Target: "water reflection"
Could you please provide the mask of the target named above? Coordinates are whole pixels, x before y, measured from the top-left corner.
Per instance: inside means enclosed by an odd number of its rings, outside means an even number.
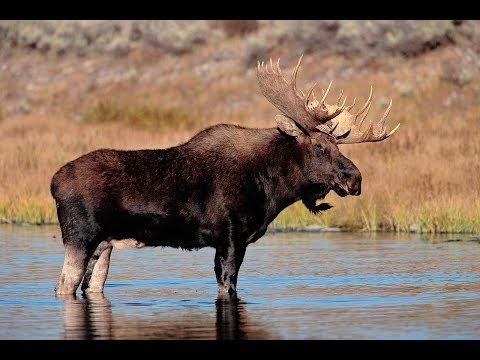
[[[227,295],[223,296],[219,296],[216,301],[216,329],[217,339],[220,340],[247,339],[248,337],[245,328],[245,324],[242,320],[242,316],[246,316],[244,305],[237,297],[230,297]]]
[[[134,318],[126,316],[114,316],[111,303],[103,294],[86,294],[79,298],[73,295],[60,295],[56,297],[64,302],[64,339],[72,340],[113,339],[212,339],[215,333],[218,340],[259,339],[268,339],[272,336],[257,323],[251,320],[245,309],[246,304],[236,297],[219,296],[214,303],[216,316],[214,322],[211,316],[200,316],[194,311],[187,316],[179,310],[179,315],[176,319],[169,310],[165,316],[156,316],[148,319]]]
[[[90,294],[83,299],[78,298],[74,295],[57,295],[58,298],[64,301],[65,308],[64,323],[64,338],[74,340],[113,339],[112,325],[113,327],[113,318],[111,304],[109,300],[102,294]]]

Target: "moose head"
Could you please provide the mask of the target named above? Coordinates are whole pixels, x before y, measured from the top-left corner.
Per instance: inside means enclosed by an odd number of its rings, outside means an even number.
[[[361,173],[353,163],[340,152],[337,144],[350,144],[381,141],[389,137],[399,128],[400,123],[388,133],[385,128],[385,122],[392,105],[391,99],[389,106],[380,120],[374,124],[370,119],[369,125],[362,131],[362,126],[372,104],[373,86],[365,104],[355,113],[350,112],[355,105],[356,97],[348,107],[346,104],[347,96],[342,101],[343,89],[335,104],[326,104],[326,99],[331,87],[332,81],[324,92],[322,88],[322,97],[320,101],[315,98],[314,90],[317,84],[313,85],[306,93],[296,87],[296,80],[302,59],[302,54],[294,70],[290,81],[286,80],[280,67],[280,58],[275,64],[271,58],[269,63],[257,62],[257,78],[261,92],[282,114],[276,116],[278,129],[284,134],[293,138],[303,150],[301,153],[304,173],[307,180],[301,191],[301,198],[306,207],[314,213],[331,208],[329,204],[322,204],[316,205],[318,201],[323,199],[330,190],[334,190],[339,196],[354,195],[361,195]]]

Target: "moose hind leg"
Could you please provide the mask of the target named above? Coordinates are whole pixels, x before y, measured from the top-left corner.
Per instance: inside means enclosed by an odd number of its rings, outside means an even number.
[[[98,246],[88,263],[85,275],[84,276],[81,289],[86,293],[102,293],[103,291],[104,285],[107,278],[109,269],[110,259],[112,248],[111,244],[107,241],[102,241]]]
[[[65,246],[64,263],[61,274],[56,285],[55,290],[55,294],[75,294],[76,290],[81,282],[86,270],[89,255],[85,249],[84,249],[71,244]]]
[[[73,196],[60,200],[56,199],[57,209],[57,213],[60,225],[65,252],[64,265],[55,290],[56,294],[69,294],[74,295],[86,271],[88,262],[98,246],[103,240],[100,226],[96,221],[93,212],[93,207],[85,205],[84,200],[81,196]]]

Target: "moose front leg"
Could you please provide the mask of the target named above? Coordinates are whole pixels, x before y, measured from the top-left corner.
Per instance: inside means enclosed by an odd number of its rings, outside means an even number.
[[[244,257],[246,249],[246,245],[231,242],[227,245],[217,247],[215,257],[215,270],[217,281],[219,294],[227,294],[232,295],[236,294],[236,288],[238,273]]]

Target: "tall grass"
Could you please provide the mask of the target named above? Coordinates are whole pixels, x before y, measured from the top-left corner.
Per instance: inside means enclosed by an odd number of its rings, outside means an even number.
[[[478,71],[471,74],[471,81],[460,84],[442,79],[442,64],[431,60],[442,52],[384,65],[388,71],[365,68],[348,76],[340,76],[349,63],[347,58],[325,57],[318,64],[307,59],[299,76],[299,88],[306,88],[307,79],[318,79],[320,74],[338,75],[331,98],[343,87],[350,96],[358,96],[357,103],[365,101],[370,84],[374,85],[374,101],[369,118],[379,119],[389,98],[393,98],[394,104],[387,123],[388,129],[400,122],[401,126],[395,135],[382,142],[340,146],[340,150],[357,165],[363,176],[361,196],[340,198],[332,192],[325,199],[333,208],[314,217],[301,203],[294,204],[281,213],[270,227],[280,229],[297,228],[316,223],[324,226],[367,231],[480,233],[480,104],[478,100],[480,77]],[[73,121],[71,113],[59,111],[6,117],[0,124],[0,222],[18,222],[45,223],[56,222],[55,205],[49,193],[49,183],[52,175],[61,165],[88,151],[103,147],[123,149],[158,148],[179,144],[207,125],[224,122],[256,127],[273,126],[276,111],[259,93],[253,73],[244,74],[236,68],[225,70],[228,76],[217,76],[215,81],[201,80],[211,75],[198,74],[186,66],[175,73],[175,86],[171,86],[172,81],[149,86],[132,84],[130,88],[113,87],[110,92],[76,105],[80,110],[80,122]],[[412,85],[408,93],[399,90],[399,82]],[[194,55],[198,57],[209,56],[206,50]],[[195,58],[187,55],[181,60],[187,63]],[[136,104],[129,101],[131,97],[143,100]],[[177,66],[172,60],[164,66]],[[74,107],[71,103],[65,105],[69,110]],[[446,49],[443,55],[452,56]]]

